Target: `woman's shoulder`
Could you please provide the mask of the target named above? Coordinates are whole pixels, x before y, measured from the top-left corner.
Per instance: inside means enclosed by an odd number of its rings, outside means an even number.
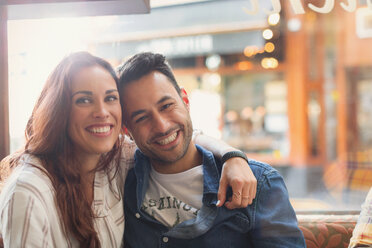
[[[132,140],[126,135],[122,136],[120,136],[123,142],[123,154],[125,155],[129,155],[129,157],[133,157],[135,151],[137,147],[135,142]]]
[[[33,156],[23,154],[17,165],[10,176],[7,180],[0,194],[0,232],[6,242],[14,244],[12,246],[24,247],[23,243],[28,244],[25,246],[36,247],[41,247],[46,244],[54,247],[58,244],[67,248],[66,238],[59,217],[55,199],[55,192],[52,184],[49,178],[41,164],[40,160]],[[18,232],[24,234],[21,240],[19,235],[13,235]]]
[[[53,193],[53,187],[51,182],[45,170],[42,166],[40,160],[34,156],[30,155],[23,155],[20,160],[18,166],[14,169],[9,178],[7,178],[1,190],[0,199],[0,203],[6,201],[15,195],[22,195],[26,197],[31,197],[44,198],[48,197],[48,191],[51,196]]]
[[[134,141],[131,140],[128,136],[124,135],[119,138],[123,139],[123,144],[122,148],[120,162],[121,160],[121,166],[123,167],[127,167],[132,168],[134,163],[134,154],[137,148],[137,147]]]

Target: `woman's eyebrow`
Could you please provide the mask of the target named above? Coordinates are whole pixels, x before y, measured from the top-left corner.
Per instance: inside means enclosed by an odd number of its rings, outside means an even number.
[[[81,94],[92,95],[94,94],[90,91],[78,91],[74,93],[71,95],[73,96],[77,94]]]
[[[114,92],[118,92],[118,90],[117,89],[110,89],[112,90],[108,90],[104,93],[109,94]]]
[[[73,96],[77,94],[93,95],[94,94],[90,91],[78,91],[74,93],[71,95]],[[105,94],[109,94],[114,92],[118,92],[118,90],[116,89],[109,89],[111,90],[107,90],[105,93]]]

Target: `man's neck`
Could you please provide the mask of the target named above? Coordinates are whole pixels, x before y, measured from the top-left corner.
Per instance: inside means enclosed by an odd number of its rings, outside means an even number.
[[[154,169],[158,172],[164,174],[174,174],[186,171],[197,166],[202,164],[202,155],[197,149],[194,143],[192,142],[191,141],[188,149],[186,153],[182,158],[177,161],[173,163],[169,163],[165,164],[158,161],[151,160],[151,164]]]

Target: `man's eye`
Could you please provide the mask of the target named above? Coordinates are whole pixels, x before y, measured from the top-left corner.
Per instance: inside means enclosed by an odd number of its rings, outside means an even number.
[[[169,104],[166,104],[162,106],[161,105],[161,110],[164,110],[168,108],[173,104],[171,103],[167,103]]]
[[[138,119],[136,119],[135,123],[138,123],[145,120],[147,117],[148,116],[143,116],[139,117]]]
[[[105,100],[109,102],[118,100],[118,97],[114,95],[110,95],[112,96],[107,96]]]
[[[86,104],[91,103],[91,99],[84,97],[83,98],[79,98],[74,102],[77,104]]]

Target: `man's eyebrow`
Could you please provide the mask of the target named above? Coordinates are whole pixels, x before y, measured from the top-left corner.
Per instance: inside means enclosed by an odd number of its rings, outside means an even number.
[[[161,98],[156,104],[160,104],[165,101],[170,99],[174,99],[170,96],[165,96]]]
[[[138,110],[134,112],[130,115],[131,120],[132,119],[136,116],[138,115],[147,112],[144,110]],[[162,103],[163,102],[167,100],[171,99],[173,98],[169,96],[165,96],[163,97],[156,103],[157,105]]]
[[[130,117],[132,119],[136,116],[140,114],[145,113],[145,110],[140,110],[133,112]]]

